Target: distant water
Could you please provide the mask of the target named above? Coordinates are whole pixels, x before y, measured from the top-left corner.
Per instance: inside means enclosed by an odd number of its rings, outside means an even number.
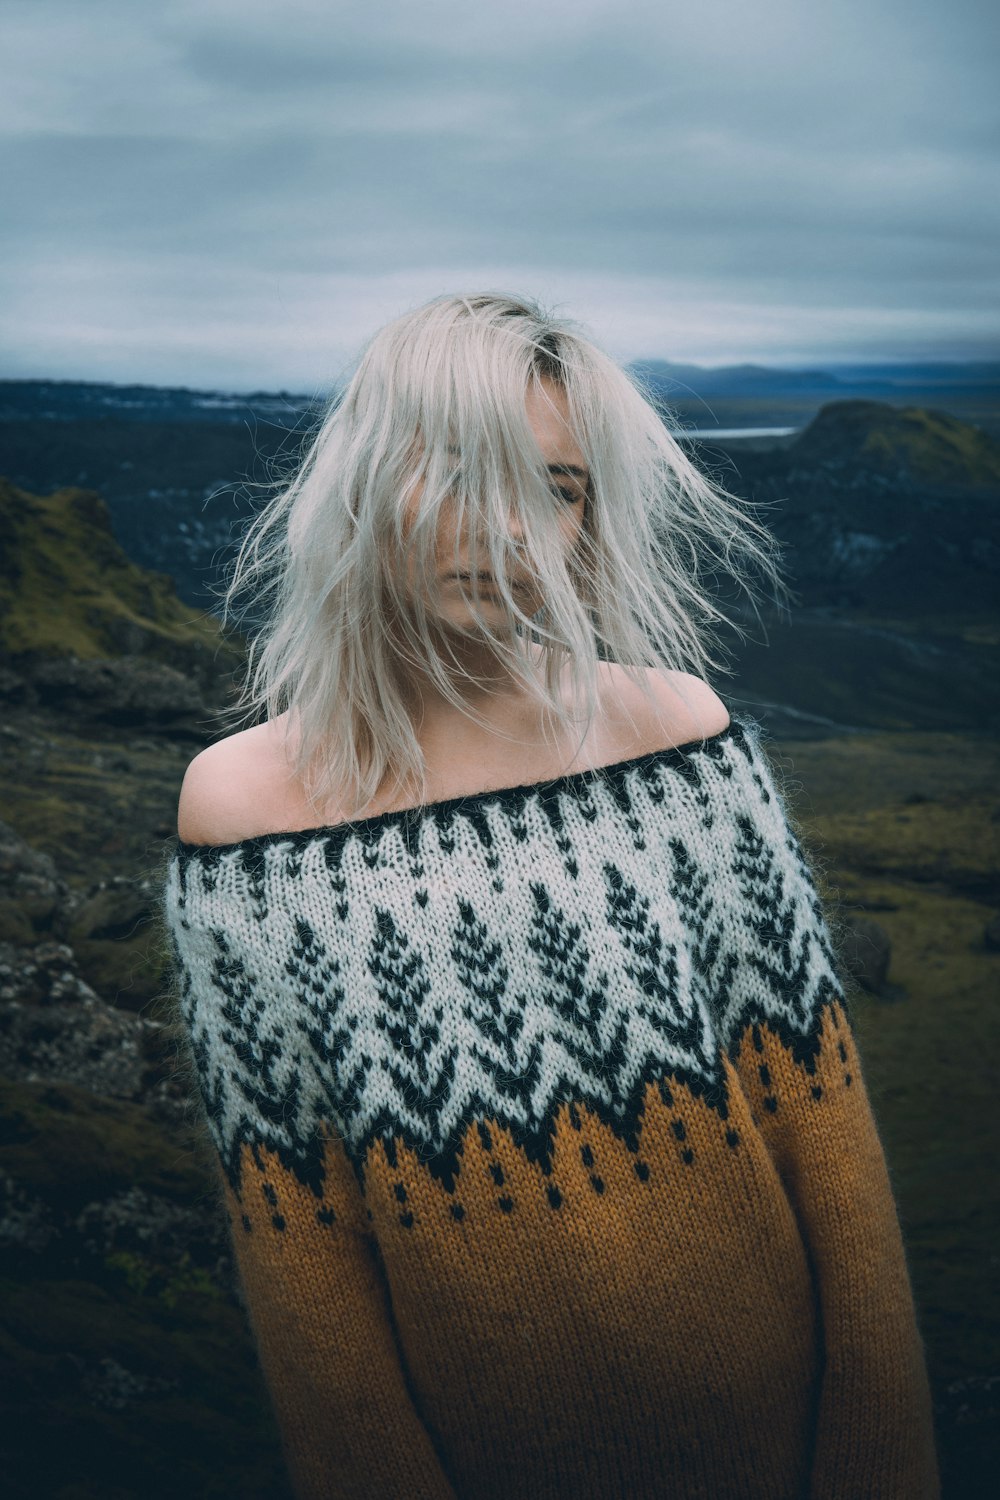
[[[746,427],[742,428],[718,429],[686,429],[679,431],[674,431],[671,435],[676,438],[704,439],[715,438],[739,438],[782,437],[789,436],[801,430],[795,427]]]

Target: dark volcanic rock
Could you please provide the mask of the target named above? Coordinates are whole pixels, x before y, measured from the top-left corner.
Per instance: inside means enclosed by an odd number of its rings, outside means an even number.
[[[132,1409],[142,1399],[180,1389],[181,1382],[127,1369],[111,1357],[105,1356],[94,1364],[72,1354],[66,1357],[75,1362],[80,1372],[82,1391],[92,1405],[102,1410],[116,1412]]]
[[[880,996],[886,988],[891,957],[891,942],[883,926],[871,918],[849,913],[844,919],[841,935],[840,953],[846,967],[857,982],[870,993]]]
[[[136,1098],[144,1095],[147,1069],[138,1032],[143,1023],[91,996],[71,1006],[63,1004],[42,1007],[11,1001],[0,1007],[0,1070],[5,1077],[33,1082],[43,1079],[72,1082],[110,1097]]]
[[[161,1021],[122,1010],[100,999],[80,975],[71,949],[60,943],[46,943],[31,950],[0,944],[0,1077],[33,1083],[43,1081],[66,1082],[111,1098],[143,1100],[156,1104],[164,1114],[180,1118],[186,1107],[186,1091],[175,1070],[167,1026]]]
[[[199,1206],[181,1204],[135,1186],[109,1198],[97,1200],[85,1205],[73,1220],[72,1227],[84,1248],[94,1255],[104,1256],[123,1251],[145,1253],[163,1261],[181,1261],[185,1254],[204,1264],[210,1264],[213,1256],[229,1261],[224,1217],[218,1216],[204,1202]]]
[[[78,974],[75,957],[70,947],[58,941],[50,940],[33,947],[20,948],[6,943],[0,945],[0,1001],[4,1004],[15,1002],[37,1006],[81,1002],[96,998],[94,992]]]
[[[58,906],[66,898],[67,888],[57,875],[55,864],[50,856],[34,849],[7,824],[0,820],[0,942],[34,942],[37,930],[50,924]]]
[[[50,1207],[7,1174],[0,1174],[0,1252],[11,1249],[37,1254],[47,1249],[61,1232]]]
[[[60,927],[72,945],[80,971],[97,992],[108,1001],[135,1011],[163,993],[168,980],[165,971],[166,958],[161,934],[156,922],[156,892],[151,877],[138,880],[119,876],[76,895],[60,913]]]
[[[164,663],[131,656],[110,659],[84,660],[68,656],[35,661],[27,675],[41,706],[58,707],[79,720],[101,721],[123,727],[146,727],[203,740],[209,712],[194,681]]]
[[[66,914],[67,934],[75,948],[84,941],[125,942],[134,936],[139,925],[149,919],[154,908],[155,896],[150,880],[139,882],[121,877],[100,884],[89,893],[71,902]]]
[[[162,935],[156,924],[156,891],[154,878],[114,877],[72,892],[58,875],[52,856],[34,849],[8,826],[0,821],[0,947],[7,957],[0,959],[0,990],[6,997],[41,1004],[94,997],[135,1010],[164,993],[166,957]],[[9,943],[30,950],[12,957]]]

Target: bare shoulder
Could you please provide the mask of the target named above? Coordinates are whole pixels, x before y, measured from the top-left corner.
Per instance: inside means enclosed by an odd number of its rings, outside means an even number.
[[[691,673],[657,668],[645,668],[645,692],[618,667],[615,675],[616,685],[623,702],[636,721],[644,748],[653,749],[673,745],[681,745],[718,735],[730,725],[730,714],[725,705],[708,683]]]
[[[292,786],[279,723],[269,722],[230,735],[205,748],[189,764],[181,788],[177,820],[179,838],[193,844],[221,844],[235,842],[281,825],[273,820],[281,818],[291,794]]]
[[[667,673],[649,668],[649,678],[658,702],[668,710],[675,728],[676,744],[711,737],[726,729],[730,723],[729,711],[712,687],[702,679],[690,673],[675,671]]]

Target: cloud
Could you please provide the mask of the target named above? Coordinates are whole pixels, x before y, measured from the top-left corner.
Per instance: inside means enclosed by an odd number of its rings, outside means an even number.
[[[8,81],[0,108],[8,202],[19,206],[0,233],[9,371],[241,384],[321,382],[382,319],[438,291],[486,286],[525,290],[562,305],[617,354],[700,360],[981,354],[1000,332],[994,265],[1000,201],[992,141],[997,107],[988,56],[989,11],[974,0],[961,0],[946,13],[922,0],[842,0],[824,9],[786,0],[707,0],[700,6],[586,0],[471,7],[458,3],[312,4],[174,0],[146,13],[127,0],[7,0]]]

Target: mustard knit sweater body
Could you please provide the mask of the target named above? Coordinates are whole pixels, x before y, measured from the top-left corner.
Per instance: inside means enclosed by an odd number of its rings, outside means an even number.
[[[234,1256],[296,1495],[319,1500],[933,1500],[939,1493],[927,1375],[896,1207],[817,890],[752,719],[735,717],[719,735],[591,770],[301,832],[264,835],[226,846],[177,845],[165,890],[184,1023],[231,1226]]]

